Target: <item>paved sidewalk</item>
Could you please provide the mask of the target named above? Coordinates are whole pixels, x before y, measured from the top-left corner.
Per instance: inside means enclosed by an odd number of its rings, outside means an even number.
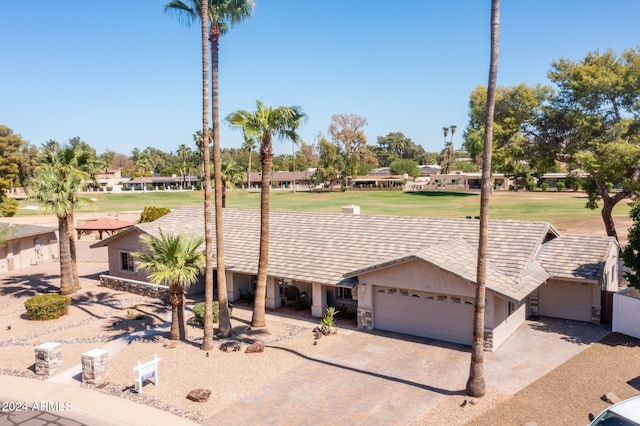
[[[92,426],[135,425],[169,425],[173,426],[192,425],[196,423],[148,406],[74,385],[2,375],[0,375],[0,425],[64,425],[75,426],[88,425]],[[17,403],[22,410],[12,412],[8,410],[14,407],[9,402]],[[49,408],[42,411],[43,405]]]

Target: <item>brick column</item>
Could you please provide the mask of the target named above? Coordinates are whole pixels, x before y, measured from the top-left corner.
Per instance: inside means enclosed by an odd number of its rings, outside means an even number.
[[[82,382],[90,384],[97,384],[105,380],[108,374],[108,352],[105,350],[99,349],[96,349],[83,353],[81,357],[82,363]]]
[[[35,347],[35,371],[37,375],[50,376],[54,374],[58,368],[62,366],[62,357],[61,344],[56,342],[47,342]]]

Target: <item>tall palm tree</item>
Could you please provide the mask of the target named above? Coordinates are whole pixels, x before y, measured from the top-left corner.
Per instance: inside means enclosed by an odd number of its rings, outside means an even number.
[[[256,140],[255,136],[249,135],[245,132],[247,131],[243,132],[244,142],[241,149],[248,151],[248,155],[247,178],[247,185],[250,189],[251,184],[250,183],[251,164],[252,160],[252,152],[256,147]]]
[[[43,147],[38,159],[38,171],[41,176],[34,180],[34,192],[32,196],[38,199],[43,209],[56,214],[60,220],[61,216],[66,222],[64,230],[59,228],[59,235],[61,247],[61,263],[63,239],[68,241],[68,259],[71,270],[70,284],[74,288],[73,292],[80,290],[80,285],[77,264],[77,256],[75,242],[76,234],[74,226],[74,208],[78,205],[93,205],[89,199],[79,196],[79,191],[84,183],[90,179],[98,167],[98,163],[92,152],[81,144],[60,146],[56,141],[48,141]],[[67,200],[63,202],[62,198],[66,196]],[[61,280],[63,274],[61,268]]]
[[[500,0],[492,0],[491,7],[491,47],[486,109],[482,176],[479,234],[477,266],[477,271],[472,350],[470,365],[470,373],[466,386],[466,393],[471,396],[480,397],[484,395],[486,388],[484,378],[484,322],[485,306],[487,254],[489,207],[489,196],[491,192],[491,163],[494,115],[497,80],[499,44],[499,20]]]
[[[225,208],[226,206],[226,188],[232,189],[236,187],[236,184],[242,180],[242,175],[241,170],[235,162],[231,161],[227,162],[223,162],[221,165],[222,191],[222,207]]]
[[[449,129],[450,131],[451,136],[450,143],[453,144],[453,137],[456,131],[457,127],[456,125],[451,125]]]
[[[230,26],[239,23],[251,17],[254,7],[253,0],[172,0],[165,5],[164,10],[175,12],[188,24],[200,19],[201,24],[203,51],[203,85],[204,87],[206,23],[210,23],[208,36],[211,50],[213,147],[215,201],[215,227],[216,249],[217,283],[219,306],[219,334],[224,337],[228,336],[231,332],[230,314],[228,308],[224,255],[222,211],[222,186],[220,174],[219,111],[219,83],[218,79],[219,43],[220,36],[227,32]],[[205,165],[203,172],[205,176],[205,233],[207,256],[207,263],[205,275],[205,324],[204,337],[202,349],[209,350],[213,348],[213,331],[208,329],[209,317],[213,311],[213,291],[208,291],[207,287],[213,288],[213,258],[209,253],[212,249],[212,242],[209,242],[211,225],[211,211],[207,207],[210,202],[210,182],[208,185],[210,171],[207,166],[209,161],[208,148],[209,138],[204,138],[207,150],[203,155]],[[203,122],[203,129],[209,126]],[[203,86],[203,104],[205,99]]]
[[[169,298],[172,310],[170,340],[184,340],[186,337],[184,315],[184,305],[186,290],[189,286],[197,281],[199,275],[202,271],[205,263],[205,256],[200,247],[203,242],[203,238],[185,234],[165,234],[161,229],[157,238],[150,235],[143,235],[142,240],[146,251],[134,253],[134,258],[140,261],[139,266],[144,270],[150,272],[149,279],[156,285],[169,285]]]
[[[447,143],[447,136],[449,132],[449,128],[447,127],[442,127],[443,132],[444,136],[445,146]]]
[[[252,318],[252,327],[265,327],[266,286],[268,267],[269,233],[269,201],[270,179],[273,155],[272,138],[287,139],[298,142],[300,138],[296,131],[300,124],[305,121],[307,117],[300,107],[295,106],[289,107],[283,106],[275,108],[265,106],[261,101],[257,101],[257,111],[253,113],[243,110],[236,111],[226,116],[226,121],[231,125],[251,135],[258,135],[260,139],[260,156],[262,172],[261,184],[260,243],[256,293]]]

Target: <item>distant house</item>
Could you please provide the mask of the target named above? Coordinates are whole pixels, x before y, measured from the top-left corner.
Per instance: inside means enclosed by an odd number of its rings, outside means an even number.
[[[47,262],[58,258],[58,241],[56,235],[57,228],[32,225],[10,224],[0,224],[0,234],[5,243],[0,249],[0,271],[9,271],[23,268]]]
[[[199,184],[200,180],[199,176],[182,176],[174,175],[172,176],[137,177],[123,183],[124,187],[135,191],[154,190],[161,190],[172,189],[177,190],[181,188],[186,189],[190,189],[195,185]]]
[[[479,220],[286,212],[270,212],[270,254],[266,301],[267,307],[276,309],[286,304],[287,287],[294,286],[309,304],[312,316],[321,317],[329,305],[357,313],[357,326],[363,330],[379,329],[470,345],[472,338]],[[561,235],[550,223],[542,222],[489,221],[489,233],[485,319],[485,347],[490,350],[497,348],[529,317],[541,315],[595,322],[601,322],[601,292],[617,290],[618,245],[613,238],[577,235]],[[176,210],[152,223],[139,224],[91,246],[108,246],[110,274],[102,279],[146,281],[146,274],[136,266],[132,253],[143,249],[139,239],[144,234],[158,236],[159,232],[203,234],[203,208],[187,207]],[[225,259],[229,301],[239,300],[241,294],[254,290],[258,265],[260,214],[258,210],[225,209],[223,215],[225,238]]]
[[[290,188],[294,181],[295,180],[296,187],[308,187],[313,185],[313,177],[315,169],[311,170],[293,172],[289,171],[278,171],[272,172],[270,181],[272,186]],[[249,175],[249,180],[251,188],[261,188],[262,172],[251,172]],[[243,175],[243,180],[246,184],[246,171]]]

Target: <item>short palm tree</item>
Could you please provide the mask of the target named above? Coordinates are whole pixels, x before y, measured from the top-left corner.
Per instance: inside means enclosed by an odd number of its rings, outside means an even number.
[[[223,162],[221,165],[222,191],[222,207],[225,208],[226,206],[226,188],[234,189],[237,183],[241,182],[242,178],[242,173],[240,169],[236,163],[232,161],[228,162]]]
[[[156,285],[169,285],[169,298],[172,310],[170,340],[185,340],[186,336],[184,316],[184,305],[186,290],[189,286],[197,281],[199,274],[203,271],[205,263],[205,255],[200,247],[204,241],[202,237],[197,237],[187,234],[168,234],[160,230],[158,238],[147,234],[142,238],[146,251],[135,253],[134,257],[139,261],[139,267],[149,273],[149,279]]]
[[[249,135],[245,132],[243,132],[244,142],[241,149],[248,151],[248,159],[247,174],[246,179],[248,188],[251,188],[250,178],[252,158],[252,152],[256,147],[256,137]]]
[[[226,120],[231,126],[242,129],[246,134],[258,136],[260,140],[260,155],[262,175],[261,183],[260,234],[260,244],[257,283],[252,322],[253,327],[263,327],[267,324],[265,320],[266,298],[266,285],[268,269],[269,234],[269,201],[270,179],[273,154],[272,139],[275,137],[281,139],[289,139],[297,143],[301,138],[296,131],[300,124],[305,121],[307,117],[300,107],[295,106],[289,107],[283,106],[275,108],[265,106],[261,101],[257,101],[257,111],[253,113],[243,110],[236,111],[227,116]]]

